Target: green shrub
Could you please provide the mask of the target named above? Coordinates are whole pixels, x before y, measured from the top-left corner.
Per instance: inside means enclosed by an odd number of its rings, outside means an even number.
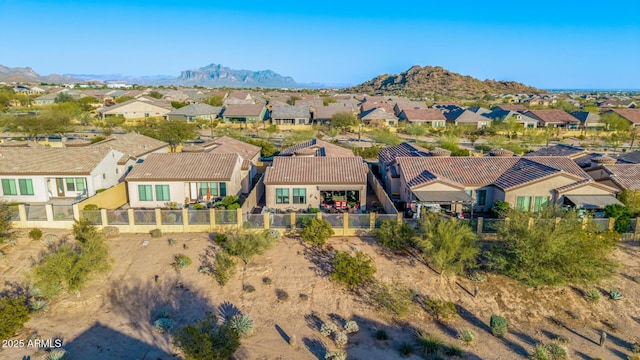
[[[346,321],[344,327],[344,332],[347,334],[355,333],[359,331],[359,326],[356,321],[350,320],[351,321]]]
[[[415,348],[417,352],[424,356],[432,354],[437,354],[444,346],[443,340],[436,336],[425,332],[421,330],[417,330],[414,334],[415,338]]]
[[[383,246],[398,250],[405,250],[411,247],[412,241],[416,233],[412,226],[404,222],[399,222],[396,220],[383,220],[381,223],[379,228],[374,231],[374,235],[378,243]]]
[[[163,236],[161,229],[154,229],[149,232],[151,237],[154,238],[159,238]]]
[[[273,246],[277,239],[271,231],[266,230],[260,233],[252,233],[254,232],[232,234],[227,239],[223,246],[227,252],[231,255],[239,257],[246,264],[248,264],[251,258],[256,255],[262,255]]]
[[[447,301],[447,302],[440,300],[430,299],[425,300],[425,307],[428,312],[438,320],[446,319],[457,316],[457,309],[454,303]]]
[[[609,292],[609,297],[613,300],[620,300],[622,299],[622,295],[620,291],[620,290],[615,289],[611,289]]]
[[[217,317],[210,312],[205,319],[199,320],[196,324],[184,326],[176,331],[173,337],[174,344],[182,349],[186,360],[217,359],[221,360],[230,358],[236,351],[240,345],[240,336],[226,323],[219,324]]]
[[[490,326],[492,334],[497,337],[502,337],[506,334],[508,329],[508,325],[507,321],[504,317],[494,314],[492,314],[490,320]]]
[[[412,299],[413,295],[409,289],[404,288],[397,284],[391,284],[379,283],[374,285],[369,289],[368,300],[377,310],[390,314],[396,317],[402,317],[408,314],[409,311],[412,304]]]
[[[219,245],[223,247],[226,243],[228,239],[228,237],[226,234],[222,233],[219,233],[214,236],[214,242]]]
[[[244,338],[248,337],[252,335],[254,331],[252,318],[246,314],[239,314],[234,316],[229,319],[229,325],[231,329],[237,333],[240,338]]]
[[[113,226],[104,226],[102,230],[103,233],[105,238],[115,238],[119,236],[119,230],[117,227]]]
[[[171,247],[176,245],[177,243],[177,241],[173,239],[168,239],[168,245]]]
[[[47,306],[47,301],[43,299],[38,299],[31,301],[29,305],[29,308],[31,312],[40,312],[45,310]]]
[[[321,246],[325,244],[328,239],[334,234],[334,230],[329,222],[323,219],[312,218],[301,231],[301,236],[303,240],[317,246]]]
[[[355,257],[346,252],[337,251],[336,256],[332,259],[333,269],[330,275],[331,279],[344,285],[348,288],[353,290],[363,286],[373,281],[376,268],[372,258],[360,251],[355,251]]]
[[[179,270],[191,265],[192,261],[189,257],[183,254],[179,254],[174,256],[174,264],[175,268]]]
[[[462,357],[464,353],[464,350],[459,346],[455,344],[450,344],[446,346],[445,346],[443,350],[444,355],[451,357]]]
[[[384,329],[379,329],[375,331],[374,336],[375,339],[378,340],[384,341],[389,340],[389,337],[387,333]]]
[[[268,285],[269,285],[273,282],[272,281],[269,277],[263,277],[262,280],[263,284]]]
[[[222,252],[218,252],[215,257],[215,260],[212,266],[212,274],[217,283],[221,286],[226,285],[231,278],[235,275],[235,261],[226,253]]]
[[[476,336],[474,332],[470,329],[465,329],[461,332],[460,337],[462,341],[463,341],[465,345],[469,346],[473,344],[475,342]]]
[[[194,210],[204,210],[208,208],[205,205],[201,204],[194,204],[193,207]]]
[[[338,328],[335,324],[326,322],[321,324],[320,331],[321,335],[327,337],[331,336],[333,334],[338,332]]]
[[[403,357],[407,357],[411,355],[414,352],[414,348],[412,344],[408,342],[403,342],[399,345],[398,350],[399,354]]]
[[[92,223],[89,219],[82,219],[74,221],[73,230],[74,238],[78,241],[82,243],[86,242],[90,239],[95,239],[99,237],[99,233],[96,227]]]
[[[30,230],[28,234],[29,238],[36,241],[41,239],[43,234],[41,230],[37,228],[34,228]]]
[[[83,210],[91,210],[89,211],[99,210],[99,207],[95,204],[88,204],[83,207]]]
[[[533,352],[530,357],[531,360],[548,360],[550,359],[549,354],[546,347],[543,345],[536,345]]]
[[[66,350],[59,348],[55,348],[57,349],[52,349],[48,354],[46,358],[48,360],[64,360],[68,358],[68,353]]]
[[[275,291],[277,299],[282,302],[290,300],[289,299],[289,295],[285,290],[281,289],[276,289],[276,291]]]
[[[348,338],[346,333],[342,332],[338,331],[340,332],[336,332],[334,336],[334,341],[338,347],[344,347],[346,346],[348,342]]]
[[[154,328],[157,332],[162,333],[170,332],[173,329],[174,325],[174,321],[166,317],[161,317],[154,322]]]
[[[248,292],[246,293],[251,293],[255,292],[255,287],[252,285],[248,284],[244,284],[243,287],[243,291]]]
[[[597,289],[590,289],[585,292],[585,298],[590,302],[597,302],[600,300],[601,294],[599,290]]]
[[[346,360],[347,358],[347,353],[344,351],[327,351],[327,353],[325,355],[325,360]]]
[[[307,294],[301,293],[299,295],[299,299],[302,301],[307,301],[309,300],[309,296]]]
[[[569,354],[568,349],[564,346],[556,342],[552,342],[546,346],[547,351],[551,359],[556,360],[568,360],[569,358]]]
[[[16,332],[23,328],[23,324],[29,320],[29,309],[26,304],[26,297],[5,297],[0,299],[0,340],[7,339],[15,335]]]

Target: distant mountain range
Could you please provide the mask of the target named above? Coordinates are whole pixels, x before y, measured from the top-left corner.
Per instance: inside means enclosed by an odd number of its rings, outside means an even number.
[[[437,100],[458,99],[476,99],[492,94],[545,93],[545,91],[516,82],[510,81],[481,80],[449,71],[441,67],[433,67],[429,66],[421,67],[416,65],[406,71],[396,75],[385,74],[363,83],[347,89],[352,92],[381,94],[388,95],[401,95],[415,97],[426,97]]]
[[[8,82],[83,83],[93,81],[98,81],[103,83],[112,82],[122,82],[130,84],[147,85],[171,85],[244,88],[280,88],[325,87],[324,84],[299,84],[291,77],[281,75],[271,70],[254,71],[250,70],[236,70],[217,64],[211,64],[202,68],[184,70],[178,77],[165,75],[149,76],[129,76],[118,74],[103,75],[99,74],[73,74],[41,76],[30,68],[9,68],[0,65],[0,81]]]

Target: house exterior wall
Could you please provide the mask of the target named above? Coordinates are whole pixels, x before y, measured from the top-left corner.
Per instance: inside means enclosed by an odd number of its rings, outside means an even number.
[[[16,175],[1,175],[0,179],[13,179],[15,184],[17,195],[5,195],[1,192],[0,192],[2,200],[9,203],[28,203],[45,202],[50,200],[48,182],[49,176],[23,175],[20,176]],[[18,179],[31,179],[32,181],[34,195],[21,195],[18,183]],[[52,195],[53,193],[55,197],[55,179],[54,182]]]
[[[122,176],[122,171],[118,165],[118,161],[123,154],[117,151],[113,150],[91,171],[91,177],[92,181],[89,181],[87,185],[88,195],[91,196],[95,194],[97,190],[109,188],[117,184]]]
[[[265,185],[265,197],[266,207],[269,208],[284,210],[289,209],[301,210],[311,208],[319,208],[321,199],[320,192],[317,185]],[[365,184],[358,185],[350,184],[332,184],[331,187],[338,191],[342,190],[345,188],[354,189],[359,186],[359,189],[355,190],[360,192],[360,202],[361,206],[366,205],[366,197],[367,185]],[[299,189],[302,188],[306,189],[306,204],[293,204],[293,188]],[[284,188],[289,190],[289,203],[281,204],[276,204],[276,188],[280,189]]]
[[[111,116],[116,116],[120,115],[127,119],[134,119],[150,117],[165,117],[172,109],[167,109],[147,103],[143,101],[137,101],[112,110],[106,109],[102,113],[102,117]]]
[[[575,179],[559,174],[559,175],[522,187],[512,190],[507,190],[505,193],[505,201],[515,208],[517,203],[517,196],[528,196],[532,197],[531,206],[530,210],[533,210],[534,203],[533,198],[536,196],[547,196],[550,198],[550,202],[557,202],[554,190],[557,188],[577,182]]]
[[[189,198],[189,183],[181,181],[179,182],[157,181],[131,181],[127,183],[129,198],[129,205],[133,208],[158,208],[167,207],[167,202],[175,202],[179,204],[184,204],[185,198]],[[169,200],[160,201],[156,200],[156,185],[169,185]],[[139,185],[152,185],[152,196],[153,200],[149,201],[140,201]]]

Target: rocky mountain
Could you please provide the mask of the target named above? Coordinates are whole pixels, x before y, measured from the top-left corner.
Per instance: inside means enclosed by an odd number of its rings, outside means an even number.
[[[266,87],[270,88],[295,87],[299,86],[292,77],[283,76],[270,70],[257,71],[247,70],[236,70],[217,64],[212,64],[196,69],[184,70],[177,79],[178,85],[195,85],[217,87],[223,86],[232,87]]]
[[[385,74],[363,83],[347,89],[347,91],[355,92],[390,95],[402,95],[414,97],[425,97],[437,100],[462,99],[477,99],[490,94],[545,93],[545,91],[516,82],[510,81],[481,80],[449,71],[441,67],[434,67],[428,66],[422,67],[415,65],[408,70],[396,75]]]
[[[37,83],[75,83],[82,82],[82,80],[69,76],[53,74],[42,76],[37,73],[30,67],[19,67],[11,68],[0,65],[0,81],[7,82]]]

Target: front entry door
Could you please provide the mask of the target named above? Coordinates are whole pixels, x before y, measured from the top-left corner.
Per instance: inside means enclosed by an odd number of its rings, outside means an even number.
[[[64,197],[65,195],[65,191],[64,189],[65,183],[63,178],[56,178],[57,196],[60,197]]]

